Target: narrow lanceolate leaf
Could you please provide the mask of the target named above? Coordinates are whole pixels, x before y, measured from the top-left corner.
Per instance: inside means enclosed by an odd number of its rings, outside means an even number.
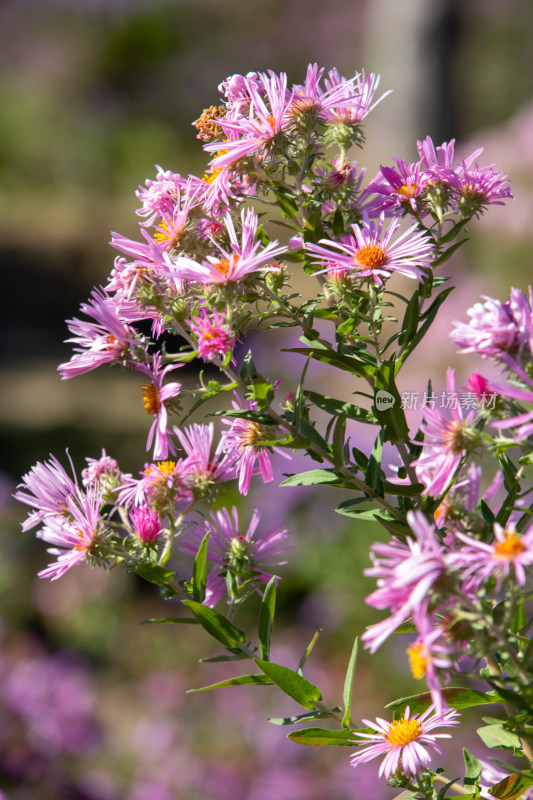
[[[315,710],[315,703],[321,701],[322,697],[319,689],[296,672],[284,666],[280,665],[264,660],[253,659],[259,669],[286,694],[305,708],[311,710]]]
[[[192,580],[193,597],[196,602],[202,603],[205,598],[207,575],[206,564],[207,566],[207,549],[210,533],[208,532],[203,538],[194,561]]]
[[[311,727],[289,733],[288,738],[302,745],[319,746],[341,745],[342,746],[354,746],[355,740],[351,731],[339,730],[329,730],[318,727]]]
[[[234,678],[229,679],[210,685],[194,689],[188,690],[188,693],[192,693],[206,691],[219,688],[242,685],[272,685],[272,681],[264,674],[258,673],[238,676]]]
[[[523,773],[513,773],[507,776],[487,790],[491,797],[499,798],[499,800],[514,800],[520,797],[525,790],[533,785],[533,774],[529,777]]]
[[[272,724],[280,726],[284,726],[306,721],[310,721],[329,718],[332,715],[327,712],[318,711],[314,712],[310,712],[300,715],[281,718],[268,718],[268,721]]]
[[[342,727],[349,727],[351,714],[351,704],[353,681],[357,659],[358,645],[359,640],[357,636],[354,641],[350,658],[345,678],[343,694],[343,700],[345,712],[342,721]]]
[[[145,619],[140,622],[141,625],[148,624],[162,623],[169,624],[199,624],[197,619],[192,619],[188,617],[170,617],[166,618],[153,618]]]
[[[215,638],[227,647],[231,649],[237,649],[241,643],[246,642],[247,638],[246,634],[237,628],[223,616],[213,609],[207,607],[193,600],[182,600],[183,604],[188,607],[201,625]]]
[[[442,695],[449,706],[458,710],[488,704],[500,702],[500,698],[494,694],[489,694],[476,690],[460,687],[445,687],[442,691]],[[394,710],[395,716],[402,716],[406,706],[409,706],[411,713],[420,713],[427,709],[432,703],[431,693],[426,692],[420,694],[398,699],[388,704],[386,708]]]
[[[344,464],[344,448],[346,425],[346,414],[342,413],[337,418],[335,425],[332,443],[334,462],[335,469],[341,469]]]
[[[314,469],[291,476],[281,483],[280,486],[305,486],[323,484],[337,486],[343,488],[349,488],[351,484],[346,476],[333,470],[325,469]]]
[[[261,658],[267,661],[269,660],[270,644],[271,632],[275,614],[276,592],[276,576],[272,576],[264,591],[263,597],[259,612],[258,629],[258,634],[260,646]]]

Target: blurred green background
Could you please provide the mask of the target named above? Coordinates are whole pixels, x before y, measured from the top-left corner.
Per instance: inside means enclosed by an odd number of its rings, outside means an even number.
[[[53,584],[36,581],[34,574],[48,562],[43,544],[18,529],[25,512],[9,499],[16,483],[34,462],[69,450],[78,467],[105,448],[128,471],[138,472],[144,461],[146,422],[136,381],[109,370],[61,383],[55,366],[70,357],[65,319],[74,316],[94,285],[106,281],[115,253],[108,245],[111,230],[138,237],[135,189],[155,174],[157,164],[182,174],[203,174],[206,160],[191,124],[205,107],[218,102],[217,85],[230,74],[269,69],[288,72],[289,83],[300,82],[310,61],[348,76],[363,68],[382,74],[381,89],[395,91],[368,117],[366,149],[360,157],[370,177],[392,156],[416,158],[416,140],[430,134],[437,144],[455,137],[464,154],[484,144],[483,164],[497,162],[512,178],[516,200],[505,208],[495,207],[473,230],[467,249],[450,267],[460,289],[445,318],[460,317],[481,292],[505,297],[510,283],[524,288],[529,281],[533,199],[533,5],[527,0],[354,0],[82,0],[3,0],[0,7],[0,250],[4,301],[0,318],[0,404],[2,536],[0,566],[1,625],[0,688],[0,789],[8,800],[71,798],[84,800],[165,800],[227,798],[242,800],[389,797],[392,793],[375,787],[376,768],[350,770],[345,749],[312,752],[286,741],[285,730],[269,725],[264,718],[294,713],[281,696],[264,689],[223,690],[219,695],[184,695],[185,689],[213,682],[226,674],[222,668],[197,664],[211,647],[195,629],[138,625],[142,618],[169,615],[153,589],[126,575],[81,569]],[[294,531],[295,549],[284,572],[277,636],[279,660],[293,667],[317,627],[325,627],[307,674],[329,692],[330,704],[338,702],[352,638],[375,618],[363,603],[373,584],[360,576],[377,530],[355,530],[340,518],[331,521],[334,498],[317,493],[284,497],[277,518]],[[382,705],[401,693],[417,691],[404,661],[405,644],[392,644],[381,657],[361,657],[356,690],[357,716],[382,714]],[[454,351],[444,343],[436,359],[434,350],[420,356],[411,380],[440,379]],[[250,503],[272,504],[273,490],[262,490]]]

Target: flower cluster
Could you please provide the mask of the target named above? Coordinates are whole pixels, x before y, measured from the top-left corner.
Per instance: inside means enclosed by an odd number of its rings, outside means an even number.
[[[478,678],[464,666],[486,659],[489,667],[482,679],[519,711],[501,730],[514,738],[515,753],[533,759],[527,723],[531,716],[531,668],[521,662],[531,621],[526,621],[527,575],[533,561],[533,530],[522,479],[532,455],[526,440],[533,430],[533,297],[514,289],[506,303],[488,298],[471,309],[469,324],[457,322],[451,336],[462,351],[493,358],[507,373],[503,384],[473,372],[468,382],[470,396],[494,400],[477,408],[452,406],[448,415],[428,404],[418,430],[410,430],[396,383],[397,373],[425,335],[449,292],[438,269],[463,241],[453,242],[474,218],[512,197],[508,179],[493,166],[479,166],[480,149],[457,163],[452,140],[436,146],[429,137],[418,143],[418,162],[397,159],[370,182],[349,148],[364,146],[366,117],[385,96],[378,96],[379,77],[362,71],[349,78],[310,64],[302,83],[290,85],[285,73],[259,72],[231,76],[219,86],[220,98],[193,123],[208,161],[204,175],[184,175],[161,168],[138,189],[139,239],[112,234],[112,246],[119,252],[106,285],[95,289],[80,311],[89,319],[68,321],[74,356],[58,368],[64,380],[104,365],[122,366],[139,376],[139,399],[151,420],[146,447],[151,455],[136,475],[126,474],[104,450],[100,459],[88,458],[81,483],[54,458],[33,467],[23,479],[16,497],[31,508],[24,530],[34,527],[57,559],[38,574],[55,580],[82,561],[105,566],[120,564],[158,586],[166,598],[179,597],[192,617],[228,651],[214,660],[252,660],[257,670],[220,684],[273,683],[307,710],[303,717],[283,718],[283,723],[329,718],[342,724],[335,736],[323,731],[320,743],[358,743],[352,765],[384,755],[380,773],[415,796],[435,797],[428,747],[443,756],[434,728],[457,725],[451,676]],[[255,508],[248,526],[225,484],[234,483],[241,498],[251,493],[257,475],[267,484],[274,480],[277,455],[295,462],[296,450],[314,460],[313,469],[285,475],[285,486],[331,486],[349,493],[337,510],[356,522],[370,518],[382,524],[393,539],[372,545],[372,565],[366,572],[378,582],[366,603],[390,615],[365,631],[363,641],[372,653],[399,629],[415,633],[406,653],[415,679],[425,678],[429,691],[416,698],[416,710],[390,722],[380,719],[357,732],[350,720],[352,661],[345,681],[344,708],[326,706],[319,689],[301,676],[311,645],[295,670],[271,661],[270,643],[281,554],[288,550],[285,525],[259,527],[261,511]],[[246,340],[275,327],[299,334],[282,348],[301,361],[301,369],[275,367],[272,380],[255,360]],[[248,598],[259,595],[258,642],[235,625],[235,613]],[[310,389],[306,376],[311,361],[331,370],[332,381]],[[479,457],[495,457],[498,469],[491,485],[482,487]],[[378,429],[369,454],[352,444],[361,439],[355,425]],[[334,369],[357,383],[348,398],[338,400]],[[208,412],[222,423],[186,422],[213,401]],[[399,455],[392,479],[384,462],[385,444]],[[281,222],[291,233],[285,243],[273,237],[270,224]],[[298,731],[296,740],[316,745],[316,727]],[[457,396],[455,371],[447,373],[447,395]],[[519,468],[506,453],[520,447]],[[275,393],[287,381],[281,404]]]

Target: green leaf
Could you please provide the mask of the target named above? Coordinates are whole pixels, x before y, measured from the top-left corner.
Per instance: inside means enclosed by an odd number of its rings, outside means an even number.
[[[263,674],[259,673],[238,676],[234,678],[224,680],[220,682],[210,685],[194,689],[187,690],[187,693],[192,693],[201,692],[224,687],[243,685],[272,685],[272,681]]]
[[[346,356],[338,353],[330,349],[326,349],[316,346],[312,348],[285,348],[281,351],[288,352],[298,353],[335,367],[343,371],[352,373],[360,377],[364,377],[374,374],[375,370],[372,366],[350,356]]]
[[[302,675],[303,668],[313,649],[323,629],[319,629],[313,636],[309,644],[300,659],[297,671],[299,675]]]
[[[315,704],[323,699],[319,689],[297,673],[284,666],[260,659],[254,659],[255,664],[286,694],[305,708],[311,710],[315,710]]]
[[[296,201],[294,193],[280,186],[275,188],[271,185],[271,189],[276,199],[278,205],[284,217],[293,218],[297,218],[299,211],[298,205]]]
[[[333,470],[325,469],[313,469],[305,472],[290,476],[279,485],[282,486],[300,486],[323,485],[331,485],[349,489],[351,485],[345,476]]]
[[[175,573],[166,569],[162,566],[156,563],[146,563],[135,566],[134,570],[135,574],[150,582],[157,584],[163,587],[168,587],[176,578]]]
[[[341,723],[343,727],[349,727],[351,715],[351,706],[353,682],[357,658],[359,637],[356,637],[354,641],[350,658],[345,678],[343,693],[343,701],[345,712]]]
[[[525,790],[533,785],[533,775],[528,777],[521,773],[515,773],[513,772],[488,789],[488,793],[493,797],[503,800],[515,800],[520,797]]]
[[[446,687],[442,689],[442,694],[446,702],[449,706],[458,710],[487,704],[491,704],[500,702],[500,698],[496,695],[484,693],[480,691],[463,687]],[[420,694],[398,699],[388,704],[385,708],[394,710],[395,716],[398,715],[402,716],[406,706],[409,706],[411,713],[420,713],[427,709],[432,703],[431,693],[426,692]]]
[[[436,297],[431,305],[422,316],[424,320],[423,324],[419,327],[418,331],[405,344],[396,362],[395,370],[396,374],[409,355],[413,351],[423,338],[431,326],[442,304],[454,287],[449,287],[444,290]]]
[[[166,624],[199,624],[197,619],[192,619],[188,617],[169,617],[167,618],[153,618],[145,619],[140,622],[141,625],[148,624],[153,624],[157,623]]]
[[[193,600],[183,600],[182,603],[189,608],[200,624],[216,639],[230,649],[237,649],[241,643],[246,642],[247,638],[246,634],[237,628],[223,616],[214,609],[209,608]]]
[[[332,442],[332,446],[334,459],[334,465],[336,469],[341,469],[344,464],[344,448],[346,425],[346,414],[344,413],[338,416],[335,425]]]
[[[519,737],[514,733],[505,729],[500,725],[495,724],[482,727],[477,729],[478,734],[487,747],[492,748],[517,749],[521,747],[521,743]]]
[[[463,757],[465,765],[465,776],[464,785],[475,785],[480,777],[482,769],[481,763],[465,748],[463,748]]]
[[[373,410],[379,422],[384,428],[384,440],[393,442],[409,440],[409,431],[401,402],[401,398],[395,383],[395,356],[388,361],[380,365],[375,376],[375,392]]]
[[[399,484],[383,481],[382,485],[385,492],[390,494],[408,497],[419,497],[425,489],[424,485],[419,483],[413,484]]]
[[[258,629],[258,634],[260,646],[261,658],[268,661],[269,657],[271,632],[275,614],[276,594],[276,576],[272,576],[265,589],[262,600],[259,612]]]
[[[331,745],[354,746],[355,741],[351,731],[337,730],[329,730],[318,727],[310,727],[289,733],[288,738],[299,744],[313,746],[327,746]]]
[[[268,718],[268,721],[272,724],[279,726],[283,726],[295,724],[301,722],[330,718],[332,716],[328,712],[320,711],[313,711],[315,712],[310,712],[300,715],[281,718]]]
[[[371,452],[365,476],[365,483],[373,489],[378,494],[382,496],[381,462],[383,449],[384,435],[383,429],[378,434]]]
[[[205,598],[207,574],[207,550],[210,533],[208,532],[203,538],[194,561],[192,579],[193,599],[201,604]]]
[[[402,346],[408,342],[415,334],[417,330],[419,319],[419,306],[420,300],[418,292],[415,292],[410,299],[407,305],[402,323],[401,330],[398,340],[398,344]]]
[[[305,390],[304,393],[308,400],[320,409],[325,411],[333,416],[338,416],[341,414],[345,414],[347,418],[371,424],[377,424],[377,419],[372,412],[349,403],[345,402],[326,396],[320,394],[313,391]]]

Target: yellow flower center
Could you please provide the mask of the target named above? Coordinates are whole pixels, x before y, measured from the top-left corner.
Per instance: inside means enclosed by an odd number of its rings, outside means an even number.
[[[153,383],[148,385],[142,385],[143,400],[146,413],[152,415],[157,415],[161,407],[161,402],[158,388]]]
[[[378,267],[382,265],[386,259],[386,251],[380,245],[374,244],[368,244],[356,250],[355,259],[356,266],[363,269]]]
[[[157,467],[160,472],[168,476],[172,475],[174,471],[176,466],[176,462],[168,460],[170,461],[161,461],[157,462]]]
[[[384,735],[386,739],[391,745],[399,747],[406,745],[418,738],[421,732],[417,719],[410,718],[393,721]]]
[[[494,551],[497,558],[503,559],[512,560],[521,553],[525,551],[526,548],[521,539],[514,532],[504,531],[504,537],[503,541],[497,541],[494,546]]]
[[[424,654],[424,645],[420,642],[416,642],[406,650],[409,660],[411,671],[415,679],[420,679],[424,677],[427,671],[428,661],[427,657]]]
[[[154,233],[154,237],[158,242],[171,248],[177,248],[183,236],[185,226],[183,224],[179,227],[170,226],[165,220],[162,220],[158,228]]]
[[[242,431],[240,435],[242,444],[240,446],[241,449],[246,446],[256,446],[262,435],[261,427],[258,423],[251,421],[247,421],[246,426],[246,430]]]
[[[411,182],[409,185],[405,184],[395,191],[405,197],[409,198],[415,195],[417,187],[417,185],[415,182]]]

